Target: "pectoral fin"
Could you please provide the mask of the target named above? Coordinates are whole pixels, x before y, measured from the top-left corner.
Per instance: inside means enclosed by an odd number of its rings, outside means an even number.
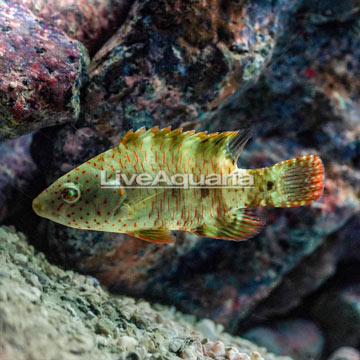
[[[204,224],[195,231],[197,235],[213,238],[238,241],[245,240],[254,236],[259,233],[264,224],[263,220],[256,215],[252,209],[239,209],[224,217],[216,219],[213,222]]]
[[[175,239],[167,229],[142,229],[144,230],[140,230],[133,232],[127,232],[127,234],[138,238],[147,241],[158,243],[169,243],[174,242]]]

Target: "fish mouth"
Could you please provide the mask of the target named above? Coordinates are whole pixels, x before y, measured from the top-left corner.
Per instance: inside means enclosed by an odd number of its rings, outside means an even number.
[[[42,207],[41,203],[40,203],[38,198],[35,198],[32,203],[32,207],[34,211],[38,216],[42,216],[41,213]]]

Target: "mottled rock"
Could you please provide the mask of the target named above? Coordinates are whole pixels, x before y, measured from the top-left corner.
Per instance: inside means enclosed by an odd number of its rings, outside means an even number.
[[[255,308],[254,315],[251,314],[246,320],[247,327],[248,325],[261,322],[261,319],[267,319],[286,314],[288,312],[301,305],[305,297],[315,291],[329,279],[336,274],[339,262],[343,263],[356,261],[360,261],[359,233],[360,235],[360,216],[356,215],[335,233],[328,236],[325,240],[313,253],[308,256],[296,267],[285,276],[277,288],[261,303]]]
[[[32,135],[28,135],[12,140],[8,140],[0,143],[0,223],[7,217],[10,217],[16,213],[24,211],[30,207],[32,198],[41,187],[31,189],[33,183],[37,183],[42,187],[42,183],[39,179],[37,168],[30,154],[30,146],[32,139]]]
[[[101,134],[105,133],[114,136],[120,129],[155,125],[153,124],[178,126],[183,123],[205,120],[211,110],[215,109],[231,94],[238,88],[257,78],[270,58],[278,29],[281,24],[280,17],[284,5],[280,0],[270,3],[206,1],[198,2],[183,0],[174,5],[172,1],[147,0],[135,2],[126,20],[120,29],[96,55],[92,62],[90,70],[91,83],[87,91],[85,115],[86,121]]]
[[[67,359],[71,360],[80,359],[90,360],[95,359],[167,359],[209,359],[209,356],[219,360],[225,357],[231,360],[292,360],[288,357],[278,357],[246,340],[232,336],[213,326],[216,331],[216,340],[208,341],[196,328],[197,321],[174,310],[163,306],[154,306],[140,299],[136,300],[127,297],[110,295],[94,282],[92,278],[61,269],[48,263],[42,253],[35,253],[33,247],[29,246],[23,234],[15,232],[14,228],[0,227],[0,329],[0,358],[5,359]]]
[[[337,350],[330,356],[329,360],[359,360],[360,358],[360,352],[354,348],[348,347],[342,347]]]
[[[43,127],[75,120],[79,114],[79,93],[81,86],[81,81],[86,65],[87,58],[86,51],[80,43],[71,39],[52,25],[38,18],[20,4],[9,0],[0,0],[0,125],[0,139],[13,138]]]
[[[316,319],[321,326],[327,339],[327,346],[329,351],[333,351],[339,347],[344,346],[352,346],[356,347],[360,342],[360,283],[350,285],[342,289],[330,290],[322,294],[313,307],[311,311],[313,318]]]
[[[297,360],[305,360],[319,358],[322,352],[324,341],[323,335],[317,326],[313,322],[300,319],[291,319],[284,321],[280,321],[265,327],[257,327],[249,330],[243,334],[244,337],[257,344],[271,350],[274,354],[282,355],[286,354]]]
[[[86,47],[91,55],[95,53],[113,34],[125,19],[133,0],[22,0],[23,5],[30,9],[33,13],[54,25],[65,32],[71,38],[81,41]]]

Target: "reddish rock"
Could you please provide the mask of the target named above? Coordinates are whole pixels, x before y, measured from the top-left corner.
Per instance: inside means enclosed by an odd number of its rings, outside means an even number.
[[[21,5],[9,0],[2,0],[0,4],[0,132],[0,139],[16,137],[43,127],[77,119],[79,112],[79,92],[87,58],[86,51],[79,42],[72,40],[52,25],[45,22],[36,17],[28,10]]]
[[[133,1],[134,0],[22,0],[22,3],[30,9],[35,14],[48,22],[50,22],[63,31],[72,38],[81,41],[86,47],[90,54],[94,54],[100,47],[107,40],[111,37],[124,20]]]

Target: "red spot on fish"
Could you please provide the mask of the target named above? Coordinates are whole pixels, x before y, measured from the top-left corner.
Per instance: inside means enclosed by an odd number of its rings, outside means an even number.
[[[101,216],[101,212],[99,211],[97,211],[97,215],[100,216]]]
[[[60,211],[61,209],[65,204],[66,203],[62,203],[62,205],[61,203],[57,209],[57,211]]]
[[[137,153],[135,150],[134,152],[136,159],[137,164],[139,162],[139,158]]]
[[[107,200],[105,198],[104,203],[105,204],[107,204]]]
[[[80,178],[77,176],[74,178],[77,180]]]
[[[87,172],[84,170],[83,169],[82,174],[85,174]]]
[[[83,220],[83,217],[81,215],[80,219]]]
[[[92,190],[89,188],[85,191],[90,192]]]

